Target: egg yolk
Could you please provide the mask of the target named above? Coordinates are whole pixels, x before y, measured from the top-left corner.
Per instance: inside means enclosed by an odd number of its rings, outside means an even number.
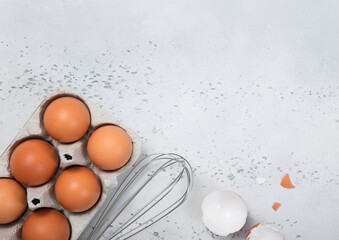
[[[13,175],[15,179],[19,181],[19,182],[28,186],[37,186],[45,183],[51,179],[57,171],[59,164],[59,160],[58,155],[55,149],[48,142],[38,139],[30,139],[19,144],[14,150],[10,158],[10,168]]]
[[[87,152],[89,157],[93,163],[98,167],[105,170],[114,170],[120,168],[126,164],[129,160],[132,154],[133,147],[131,139],[128,134],[124,130],[119,127],[111,125],[107,125],[99,128],[93,132],[88,141],[87,146]]]
[[[60,97],[50,103],[47,107],[44,113],[43,120],[44,126],[47,132],[51,137],[60,142],[67,143],[74,142],[78,140],[83,137],[88,130],[90,123],[90,114],[88,109],[86,105],[81,101],[73,97]]]
[[[7,178],[0,178],[0,224],[6,224],[14,221],[20,217],[24,212],[27,206],[27,202],[26,193],[24,187],[14,180]]]
[[[82,212],[87,210],[94,206],[98,200],[100,196],[101,192],[101,185],[99,180],[95,173],[89,169],[85,167],[80,166],[76,166],[68,169],[61,173],[56,182],[55,187],[55,195],[57,200],[61,206],[70,211],[75,212]]]
[[[56,210],[52,209],[40,209],[31,214],[25,222],[22,229],[22,240],[69,240],[71,232],[70,225],[68,221],[64,215],[60,212]]]

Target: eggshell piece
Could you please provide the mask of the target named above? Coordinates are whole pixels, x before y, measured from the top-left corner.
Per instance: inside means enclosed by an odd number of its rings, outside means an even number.
[[[285,188],[289,189],[291,188],[295,188],[295,187],[291,182],[289,175],[290,174],[285,174],[285,175],[282,180],[281,185],[282,186]]]
[[[53,177],[57,170],[59,165],[59,160],[58,155],[54,147],[47,142],[43,140],[37,139],[31,139],[23,142],[16,147],[11,155],[10,160],[10,168],[13,175],[16,180],[25,185],[30,186],[37,186],[43,184],[47,182]]]
[[[70,224],[64,215],[60,212],[56,210],[52,209],[39,209],[30,215],[23,225],[22,232],[22,240],[69,240],[71,232]]]
[[[13,179],[7,178],[0,178],[0,224],[6,224],[14,221],[18,219],[24,212],[27,206],[27,200],[25,188]]]
[[[47,132],[51,137],[60,142],[67,143],[74,142],[78,140],[83,137],[88,130],[90,125],[90,113],[87,107],[83,102],[76,98],[72,97],[60,97],[51,102],[47,107],[44,113],[43,120],[44,126]]]
[[[99,128],[93,132],[88,141],[87,146],[87,152],[89,157],[93,163],[98,167],[104,170],[115,170],[125,165],[129,160],[132,154],[133,145],[131,139],[127,133],[122,128],[112,125],[107,125]]]
[[[247,236],[246,240],[283,240],[283,235],[275,228],[269,225],[260,223],[260,224],[255,225],[249,232]]]
[[[245,224],[247,216],[247,210],[246,206],[244,202],[239,195],[234,192],[226,190],[219,190],[211,193],[204,198],[202,205],[202,214],[203,212],[202,220],[205,225],[209,230],[218,235],[222,236],[226,236],[232,233],[239,231]]]
[[[101,186],[100,182],[98,178],[93,171],[85,167],[80,166],[76,166],[68,169],[61,173],[56,182],[55,187],[55,195],[57,200],[61,206],[70,211],[75,212],[82,212],[87,210],[94,206],[98,200],[100,196],[101,192]]]
[[[255,179],[256,183],[260,184],[264,184],[262,183],[266,182],[266,178],[258,177],[256,178]]]
[[[272,207],[274,210],[275,211],[279,210],[277,209],[282,205],[280,203],[276,202],[275,202]]]

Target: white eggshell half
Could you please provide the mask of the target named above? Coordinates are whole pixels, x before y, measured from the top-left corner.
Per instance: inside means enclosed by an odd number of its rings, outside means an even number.
[[[202,205],[202,220],[206,227],[212,232],[218,235],[222,236],[226,236],[232,233],[239,231],[244,225],[246,221],[247,215],[247,210],[246,206],[244,202],[239,195],[234,192],[226,190],[220,190],[211,193],[204,198]]]
[[[253,227],[250,231],[248,237],[247,236],[246,240],[283,240],[283,235],[275,228],[269,225],[265,224],[258,224],[257,226]]]

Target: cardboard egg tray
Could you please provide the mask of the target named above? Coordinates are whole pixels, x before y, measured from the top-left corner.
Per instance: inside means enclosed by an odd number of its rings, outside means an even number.
[[[142,145],[140,137],[135,133],[121,124],[109,114],[101,109],[97,106],[89,101],[82,95],[69,88],[58,88],[51,93],[37,108],[9,146],[0,157],[0,177],[13,177],[10,170],[9,163],[10,156],[15,147],[25,140],[32,138],[41,138],[51,143],[59,154],[60,165],[56,175],[48,182],[40,186],[34,187],[26,187],[28,206],[23,216],[19,219],[9,224],[0,225],[0,240],[11,239],[21,239],[21,229],[23,224],[30,214],[35,210],[44,207],[59,209],[68,219],[71,225],[71,240],[77,239],[105,200],[108,189],[117,185],[117,177],[126,170],[137,160],[141,153]],[[73,96],[83,101],[87,106],[91,115],[91,125],[84,137],[76,142],[69,144],[63,144],[53,139],[49,136],[44,128],[42,119],[44,111],[50,102],[57,98],[64,96]],[[54,185],[57,178],[64,169],[73,165],[82,165],[88,167],[96,173],[100,180],[102,185],[102,193],[98,202],[90,209],[81,213],[73,213],[62,208],[57,201],[54,194]],[[113,124],[120,127],[125,130],[131,138],[133,143],[133,151],[130,161],[123,167],[114,171],[104,171],[93,165],[86,153],[86,143],[91,133],[97,128],[107,124]]]

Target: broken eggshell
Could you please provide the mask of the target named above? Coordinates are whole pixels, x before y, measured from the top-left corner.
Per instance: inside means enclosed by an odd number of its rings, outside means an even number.
[[[283,235],[275,228],[269,225],[260,223],[260,224],[255,225],[249,232],[248,236],[247,236],[246,240],[283,240]]]
[[[232,233],[239,231],[245,224],[247,216],[247,209],[245,204],[241,197],[236,193],[231,191],[225,190],[220,190],[211,193],[204,198],[202,205],[202,220],[206,227],[212,232],[218,235],[222,236],[226,236]]]

